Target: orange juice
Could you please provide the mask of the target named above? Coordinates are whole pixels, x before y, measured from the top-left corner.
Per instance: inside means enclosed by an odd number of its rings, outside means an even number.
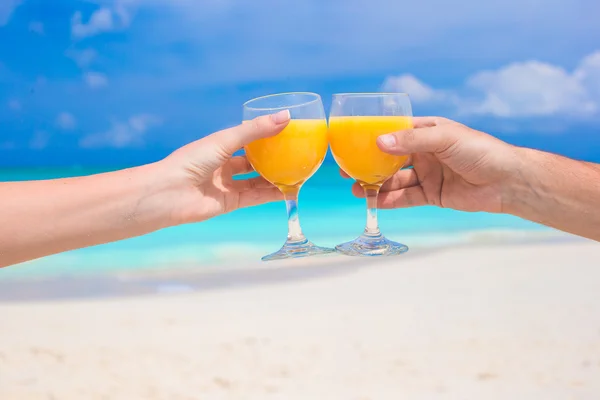
[[[349,175],[360,183],[372,185],[379,185],[383,183],[403,166],[407,160],[409,156],[396,156],[381,152],[376,143],[377,136],[385,134],[412,128],[412,118],[403,116],[344,116],[340,117],[331,117],[329,123],[329,140],[333,155],[339,166]]]
[[[256,171],[268,181],[280,187],[292,187],[302,184],[314,174],[320,166],[326,155],[328,145],[327,138],[327,122],[323,119],[292,119],[284,130],[275,136],[254,141],[245,147],[247,158]]]

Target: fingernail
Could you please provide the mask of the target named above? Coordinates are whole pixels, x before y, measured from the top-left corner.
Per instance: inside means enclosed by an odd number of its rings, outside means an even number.
[[[396,144],[396,140],[395,136],[390,134],[386,134],[386,135],[379,136],[378,139],[382,145],[388,148],[393,148]]]
[[[271,118],[274,123],[278,125],[286,122],[290,120],[291,116],[289,110],[283,110],[271,115]]]

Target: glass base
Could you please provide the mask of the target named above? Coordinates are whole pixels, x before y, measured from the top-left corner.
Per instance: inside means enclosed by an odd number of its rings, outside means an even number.
[[[314,244],[306,239],[294,242],[288,240],[281,249],[276,252],[263,257],[262,258],[263,261],[268,261],[292,258],[296,258],[320,255],[330,254],[335,252],[335,249],[322,247],[314,245]]]
[[[350,256],[360,256],[364,257],[379,256],[392,256],[399,255],[408,251],[408,247],[403,244],[388,240],[381,234],[372,236],[364,234],[354,240],[336,246],[336,251],[342,254]]]

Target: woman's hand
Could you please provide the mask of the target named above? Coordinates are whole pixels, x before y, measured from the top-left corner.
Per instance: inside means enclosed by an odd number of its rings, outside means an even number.
[[[172,225],[200,221],[244,207],[257,205],[283,199],[279,189],[261,177],[257,177],[243,180],[232,178],[236,175],[246,174],[254,171],[245,156],[232,157],[234,153],[253,141],[276,135],[286,127],[290,119],[289,111],[285,110],[272,115],[260,117],[229,129],[223,130],[180,148],[164,160],[157,163],[157,167],[163,169],[166,179],[173,179],[174,186],[171,208]]]
[[[280,199],[279,190],[261,178],[234,180],[233,175],[251,173],[252,169],[245,157],[232,157],[234,153],[250,142],[278,134],[287,126],[290,118],[287,110],[273,115],[261,117],[213,134],[179,149],[165,159],[156,163],[123,170],[89,176],[42,181],[0,183],[0,267],[65,251],[124,239],[145,234],[165,227],[204,220],[229,211]]]

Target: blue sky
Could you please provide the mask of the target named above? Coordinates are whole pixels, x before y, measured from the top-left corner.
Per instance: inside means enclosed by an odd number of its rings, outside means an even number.
[[[507,0],[500,2],[427,0],[419,1],[363,0],[110,0],[102,1],[42,0],[0,0],[0,166],[61,165],[129,165],[158,160],[177,147],[219,129],[239,123],[242,103],[251,97],[282,91],[314,91],[322,94],[327,109],[333,92],[395,90],[409,92],[416,115],[436,114],[454,118],[518,144],[541,148],[575,157],[600,161],[600,23],[600,3],[594,0]]]

